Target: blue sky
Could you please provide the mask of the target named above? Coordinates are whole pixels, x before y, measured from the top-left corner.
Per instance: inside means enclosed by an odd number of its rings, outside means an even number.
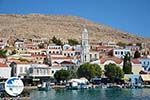
[[[90,20],[99,23],[109,26],[113,27],[113,28],[121,30],[125,32],[129,32],[132,33],[145,37],[150,38],[150,0],[0,0],[0,13],[3,14],[28,14],[32,13],[49,14],[68,15],[70,15],[79,16]]]

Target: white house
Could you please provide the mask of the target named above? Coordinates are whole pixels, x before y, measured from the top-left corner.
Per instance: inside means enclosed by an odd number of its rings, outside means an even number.
[[[122,58],[129,52],[131,55],[131,50],[127,49],[113,49],[113,56],[120,58]]]
[[[0,63],[0,79],[6,79],[10,77],[11,77],[11,68],[7,66],[9,65],[2,63]]]
[[[28,72],[30,77],[35,78],[42,78],[51,77],[51,69],[48,65],[44,64],[31,64],[31,67],[29,68],[29,72]]]
[[[47,54],[54,54],[58,55],[62,54],[62,49],[60,45],[56,45],[53,44],[49,45],[47,50]]]
[[[31,64],[27,62],[12,62],[12,64],[11,62],[9,66],[12,67],[13,72],[12,70],[13,73],[13,76],[24,78],[24,76],[27,76],[27,73],[29,69],[31,66]]]

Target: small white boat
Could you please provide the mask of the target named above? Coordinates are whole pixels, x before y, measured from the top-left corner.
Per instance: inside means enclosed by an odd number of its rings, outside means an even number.
[[[81,79],[73,79],[69,80],[67,85],[66,86],[67,89],[85,89],[89,88],[88,84],[88,80],[84,78],[79,78]]]
[[[37,86],[40,91],[47,91],[51,89],[51,87],[49,83],[47,82],[42,82],[42,84],[40,84]]]

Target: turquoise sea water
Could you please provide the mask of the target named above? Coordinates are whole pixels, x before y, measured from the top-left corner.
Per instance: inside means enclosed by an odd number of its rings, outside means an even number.
[[[47,92],[45,91],[41,91],[35,90],[31,92],[30,97],[31,100],[150,100],[150,89],[109,89],[111,88],[105,89],[98,88],[96,89],[80,90],[67,90],[61,89],[55,90],[53,89]]]

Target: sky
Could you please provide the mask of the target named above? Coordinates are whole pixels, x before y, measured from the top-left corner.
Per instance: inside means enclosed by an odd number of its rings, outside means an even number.
[[[150,0],[0,0],[0,14],[26,14],[37,13],[42,14],[69,15],[82,17],[94,22],[106,25],[107,26],[111,26],[112,28],[120,30],[126,32],[133,33],[139,36],[150,38]]]

